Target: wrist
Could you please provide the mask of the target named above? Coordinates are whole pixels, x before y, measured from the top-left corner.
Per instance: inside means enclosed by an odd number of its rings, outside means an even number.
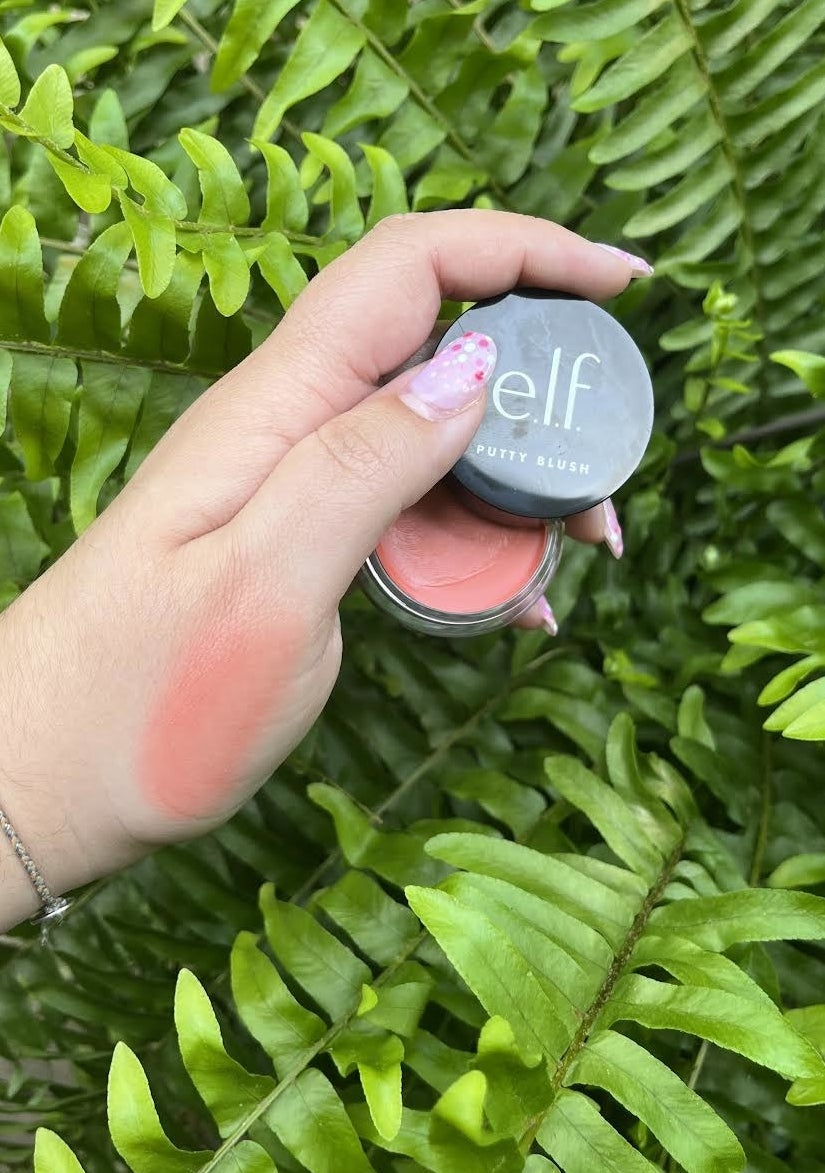
[[[142,852],[126,832],[108,802],[94,754],[87,751],[95,736],[91,725],[81,738],[65,689],[65,663],[72,640],[65,630],[61,643],[50,631],[48,592],[42,593],[41,580],[0,617],[0,805],[53,896],[62,895],[136,859]],[[0,932],[39,912],[43,902],[7,835],[0,833]]]

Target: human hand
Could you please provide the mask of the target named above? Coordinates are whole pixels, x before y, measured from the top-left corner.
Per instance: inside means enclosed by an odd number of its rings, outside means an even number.
[[[483,415],[483,387],[463,402],[423,407],[411,388],[414,372],[405,370],[376,392],[383,376],[399,368],[429,337],[443,298],[477,300],[523,284],[569,291],[597,301],[620,293],[635,272],[630,262],[551,223],[507,213],[473,210],[412,215],[387,220],[316,277],[262,346],[208,390],[172,427],[117,499],[61,559],[0,617],[2,799],[54,888],[60,892],[120,866],[160,843],[201,833],[229,817],[301,738],[319,714],[336,679],[342,653],[338,603],[364,560],[400,511],[415,502],[445,474],[465,449]],[[34,908],[16,861],[0,856],[7,924]],[[569,522],[575,537],[618,545],[609,515],[600,507]],[[539,609],[526,622],[549,623]]]

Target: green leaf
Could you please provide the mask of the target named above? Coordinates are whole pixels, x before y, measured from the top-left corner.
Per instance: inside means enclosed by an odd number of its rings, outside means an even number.
[[[161,295],[168,286],[174,270],[176,254],[176,237],[174,223],[164,216],[145,212],[127,196],[123,195],[120,202],[124,217],[132,235],[138,264],[141,283],[147,296],[153,299]]]
[[[65,149],[73,145],[74,139],[73,111],[74,107],[70,82],[64,69],[53,63],[47,67],[35,81],[19,114],[19,119],[34,132],[59,148]]]
[[[114,1050],[108,1083],[108,1116],[109,1128],[115,1148],[134,1173],[156,1173],[161,1168],[167,1173],[196,1173],[211,1156],[209,1152],[184,1152],[176,1148],[167,1137],[160,1123],[146,1076],[139,1060],[126,1044],[118,1042]]]
[[[546,808],[546,803],[539,792],[528,786],[520,784],[500,771],[474,769],[445,774],[440,782],[444,790],[455,797],[477,802],[489,815],[509,827],[515,839],[525,838]]]
[[[306,1063],[315,1051],[326,1030],[324,1022],[316,1015],[302,1006],[289,991],[277,969],[258,947],[255,935],[242,931],[234,942],[231,958],[231,979],[233,996],[240,1016],[247,1028],[272,1059],[277,1075],[282,1078],[298,1063]]]
[[[345,95],[332,105],[327,114],[321,131],[326,137],[335,138],[366,122],[390,118],[409,94],[409,83],[380,56],[368,46],[360,56],[350,85]]]
[[[154,5],[152,19],[152,27],[155,32],[167,26],[184,6],[187,0],[154,0]]]
[[[635,916],[636,904],[619,891],[587,876],[563,859],[549,856],[514,843],[470,834],[455,833],[435,836],[427,845],[428,853],[455,866],[504,880],[544,899],[555,903],[575,919],[583,921],[617,944],[623,939]]]
[[[347,862],[356,867],[368,868],[391,883],[401,887],[410,882],[437,883],[445,870],[432,861],[424,851],[424,846],[431,835],[425,833],[415,834],[412,829],[403,832],[379,831],[360,807],[342,790],[325,784],[313,783],[307,789],[308,795],[314,803],[330,813],[334,821],[339,843]]]
[[[14,357],[10,386],[11,415],[16,439],[22,449],[26,466],[26,475],[31,480],[41,480],[54,474],[54,463],[61,451],[68,432],[77,379],[77,369],[73,360],[53,355],[41,355],[18,353]]]
[[[117,223],[106,229],[90,246],[73,271],[61,302],[58,320],[57,343],[72,349],[119,351],[121,343],[121,312],[117,297],[119,279],[132,248],[131,232],[125,223]]]
[[[747,890],[675,903],[655,910],[650,919],[651,929],[660,934],[671,933],[685,937],[709,949],[725,950],[736,944],[747,942],[786,940],[825,940],[825,898],[802,893],[758,890]]]
[[[726,991],[675,985],[632,974],[620,978],[597,1022],[598,1027],[607,1027],[620,1020],[629,1020],[652,1029],[676,1030],[694,1034],[719,1046],[738,1053],[791,1079],[822,1074],[825,1068],[813,1048],[792,1030],[779,1011],[766,1003],[758,1007],[752,998],[741,998]]]
[[[311,1069],[302,1072],[293,1083],[283,1083],[277,1098],[266,1111],[265,1120],[285,1147],[311,1173],[376,1173],[364,1153],[354,1128],[341,1101],[327,1078],[317,1070]],[[307,1121],[312,1121],[310,1128],[305,1125]]]
[[[740,150],[759,144],[770,135],[780,131],[809,110],[819,106],[825,96],[825,64],[819,63],[805,73],[793,84],[772,94],[760,102],[749,106],[746,114],[735,114],[730,117],[729,124],[733,145]]]
[[[213,137],[193,129],[182,129],[178,136],[181,145],[197,168],[202,195],[202,205],[198,223],[230,227],[246,225],[250,214],[250,206],[244,183],[236,164],[226,147]]]
[[[331,240],[356,238],[364,231],[364,220],[358,199],[354,166],[346,153],[336,142],[306,131],[301,137],[310,153],[328,168],[332,183],[331,211],[329,236]]]
[[[816,397],[825,397],[825,358],[807,352],[796,350],[775,351],[770,356],[772,361],[787,367],[795,373],[802,381],[808,390]]]
[[[674,1160],[688,1173],[737,1173],[745,1167],[745,1155],[735,1135],[707,1104],[666,1066],[637,1043],[612,1031],[602,1031],[591,1037],[568,1073],[566,1084],[584,1084],[604,1089],[647,1126]]]
[[[781,731],[786,737],[804,740],[825,740],[825,677],[820,677],[800,689],[776,709],[765,722],[764,728],[771,731]]]
[[[245,255],[236,237],[229,233],[210,233],[205,239],[203,250],[204,266],[209,280],[212,297],[219,312],[228,318],[242,308],[248,294],[250,278],[249,266]]]
[[[11,353],[0,349],[0,438],[5,429],[13,362]]]
[[[692,48],[692,38],[678,14],[674,13],[665,18],[639,39],[633,48],[621,56],[583,96],[576,99],[572,108],[583,113],[592,113],[629,98],[661,76],[682,56]]]
[[[410,887],[406,893],[410,906],[443,950],[463,980],[470,987],[489,1016],[500,1015],[510,1023],[519,1046],[530,1053],[537,1049],[558,1061],[564,1046],[564,1037],[560,1030],[555,1007],[523,956],[510,943],[506,936],[484,915],[471,909],[453,896],[436,890]]]
[[[169,216],[173,219],[184,219],[187,214],[187,202],[183,193],[152,160],[132,154],[128,151],[114,145],[106,145],[99,148],[109,155],[126,173],[133,189],[144,197],[144,207],[146,212]]]
[[[66,62],[66,72],[71,84],[75,86],[88,79],[88,75],[92,73],[102,65],[116,58],[119,51],[118,46],[109,44],[101,44],[83,49],[72,55]]]
[[[70,477],[70,499],[72,520],[77,534],[82,533],[96,517],[98,499],[103,485],[119,464],[126,450],[142,401],[150,380],[151,371],[120,364],[81,362],[82,387],[78,420],[78,439]]]
[[[130,354],[152,361],[166,361],[172,363],[183,363],[187,358],[190,342],[190,321],[203,274],[202,256],[179,252],[176,257],[171,280],[164,293],[154,299],[145,298],[138,303],[132,315],[127,348]],[[169,424],[175,417],[170,415]]]
[[[226,1053],[219,1025],[208,996],[199,981],[191,971],[184,969],[179,974],[175,999],[175,1021],[183,1063],[197,1090],[216,1122],[221,1136],[230,1136],[244,1121],[247,1114],[256,1109],[260,1101],[270,1094],[276,1086],[274,1080],[263,1075],[252,1075]]]
[[[35,1142],[34,1159],[34,1173],[84,1173],[82,1167],[77,1159],[62,1139],[53,1132],[43,1127],[37,1129]]]
[[[765,882],[768,887],[779,888],[792,888],[811,887],[825,883],[825,853],[808,853],[792,856],[784,860],[771,874]]]
[[[371,200],[365,227],[369,230],[377,223],[389,215],[408,212],[409,206],[404,176],[395,160],[387,151],[380,147],[362,143],[360,147],[364,153],[372,175],[373,186]]]
[[[776,675],[765,687],[759,695],[758,700],[759,705],[768,705],[775,704],[783,700],[808,676],[814,671],[825,667],[825,655],[811,655],[803,658]]]
[[[825,568],[825,519],[814,501],[802,500],[780,500],[769,503],[767,512],[769,520],[784,534],[785,538],[795,546],[810,560]]]
[[[672,936],[662,937],[648,931],[638,941],[631,954],[630,965],[634,970],[643,970],[648,967],[660,968],[671,974],[685,985],[706,987],[710,989],[720,989],[743,998],[749,998],[758,1003],[770,1003],[769,995],[737,965],[723,954],[713,953],[698,946],[687,940]]]
[[[365,43],[365,34],[326,0],[319,0],[291,49],[289,57],[272,88],[258,111],[253,128],[253,137],[268,140],[278,128],[284,115],[293,105],[329,85],[347,69]]]
[[[253,139],[251,144],[263,154],[267,170],[267,214],[262,226],[263,230],[282,229],[300,232],[305,229],[309,217],[306,196],[301,186],[299,174],[294,162],[286,150],[280,146],[261,139]]]
[[[537,18],[529,27],[530,34],[543,40],[565,43],[606,39],[630,28],[663,6],[666,0],[596,0],[596,2],[577,6],[574,11],[554,12],[550,15]],[[530,5],[535,11],[542,11],[555,5],[535,2]]]
[[[212,69],[211,86],[214,92],[223,92],[230,88],[255,62],[261,50],[283,19],[298,4],[297,0],[235,0],[231,15],[223,30]]]
[[[540,1124],[537,1133],[537,1140],[548,1155],[552,1156],[566,1173],[593,1173],[597,1169],[602,1173],[655,1173],[656,1167],[629,1144],[602,1116],[593,1101],[580,1093],[562,1090]]]
[[[288,240],[280,232],[269,232],[266,238],[266,248],[257,258],[257,264],[264,279],[276,294],[284,309],[288,308],[309,282],[305,271],[293,253]]]
[[[0,581],[16,583],[25,588],[38,574],[42,561],[49,553],[49,548],[40,538],[35,528],[23,497],[18,491],[0,494]]]
[[[551,789],[585,814],[601,834],[612,851],[634,871],[651,879],[658,874],[663,862],[662,851],[671,846],[666,842],[656,846],[649,841],[648,830],[639,820],[632,809],[616,792],[574,758],[561,755],[553,755],[545,760],[545,770]]]
[[[401,1125],[402,1111],[402,1071],[400,1062],[379,1067],[364,1063],[359,1063],[358,1068],[364,1094],[375,1128],[383,1139],[390,1141],[397,1135]]]
[[[43,264],[40,242],[34,218],[23,206],[14,205],[5,215],[0,226],[0,339],[45,342],[51,337],[44,310]]]
[[[21,89],[20,82],[15,65],[3,40],[0,37],[0,103],[13,109],[18,105],[21,95]]]
[[[648,237],[682,223],[713,199],[732,182],[731,166],[721,148],[713,151],[699,166],[692,168],[686,177],[658,199],[653,201],[630,218],[623,230],[625,235],[631,239]]]
[[[590,161],[596,164],[610,163],[626,157],[652,141],[656,135],[668,128],[680,117],[688,112],[705,93],[708,84],[695,66],[691,57],[684,57],[670,70],[663,84],[642,97],[633,107],[628,114],[612,127],[609,134],[599,139],[590,151]]]
[[[295,980],[331,1018],[336,1019],[356,1010],[360,1003],[362,986],[371,983],[372,975],[369,969],[355,954],[324,928],[305,909],[277,900],[271,885],[265,885],[260,892],[261,908],[264,916],[267,939],[274,953]]]
[[[112,185],[107,175],[92,173],[83,168],[69,164],[57,156],[48,155],[48,161],[62,183],[71,199],[84,211],[94,214],[98,214],[106,210],[111,203]]]
[[[89,120],[89,139],[99,146],[110,145],[128,151],[128,129],[122,106],[115,90],[108,87],[100,92]]]
[[[333,886],[318,893],[313,902],[355,942],[361,952],[381,965],[388,965],[407,949],[419,934],[418,923],[410,910],[390,897],[375,880],[363,872],[348,870]]]

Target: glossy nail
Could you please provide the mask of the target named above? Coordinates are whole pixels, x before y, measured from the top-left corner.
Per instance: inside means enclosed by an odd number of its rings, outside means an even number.
[[[400,398],[414,412],[431,421],[442,420],[458,414],[480,398],[487,380],[495,367],[497,354],[495,344],[491,338],[479,332],[467,332],[440,352],[416,375]]]
[[[605,520],[604,535],[604,541],[612,554],[617,560],[621,558],[624,550],[622,529],[612,502],[608,499],[603,504]]]
[[[553,611],[550,605],[546,599],[542,597],[535,606],[541,616],[543,629],[550,635],[555,637],[558,633],[558,624]]]
[[[597,243],[599,247],[609,252],[618,257],[630,265],[633,277],[648,277],[654,274],[654,268],[645,260],[618,247],[603,243]]]

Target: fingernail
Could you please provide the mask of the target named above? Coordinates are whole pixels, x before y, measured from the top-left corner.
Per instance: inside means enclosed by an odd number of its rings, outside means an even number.
[[[542,597],[537,604],[537,609],[541,615],[543,629],[550,635],[555,637],[558,633],[558,625],[553,611],[550,605],[546,599]]]
[[[428,420],[437,421],[459,414],[479,398],[489,377],[495,366],[497,355],[495,343],[487,335],[476,332],[467,332],[440,352],[416,375],[400,398],[412,410]]]
[[[645,260],[618,247],[603,243],[597,243],[599,247],[609,252],[623,260],[631,266],[633,277],[648,277],[654,274],[654,268]]]
[[[605,519],[604,541],[612,554],[617,560],[621,558],[624,550],[622,530],[613,503],[608,499],[603,504]]]

